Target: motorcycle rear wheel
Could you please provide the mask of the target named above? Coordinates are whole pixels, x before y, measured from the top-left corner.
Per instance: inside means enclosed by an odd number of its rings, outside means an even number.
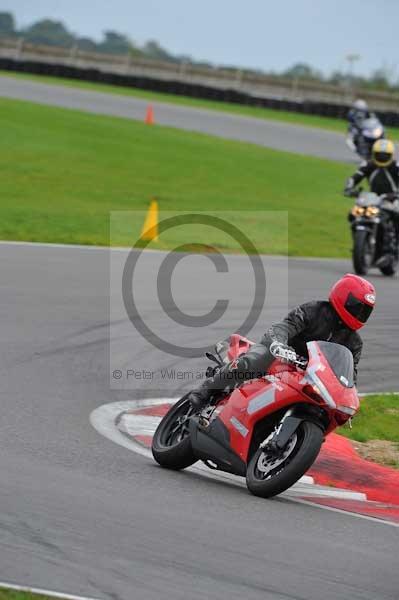
[[[396,240],[395,242],[395,250],[392,254],[391,260],[389,264],[384,266],[380,266],[380,271],[383,275],[388,276],[394,276],[396,273],[398,268],[399,258],[398,242]]]
[[[252,457],[247,468],[246,481],[248,489],[254,495],[266,498],[278,495],[289,488],[301,478],[314,462],[318,455],[324,438],[321,428],[311,422],[303,421],[295,433],[288,442],[281,456],[277,457],[267,452],[267,448],[259,448]]]
[[[389,265],[384,267],[380,267],[380,270],[383,275],[388,276],[393,276],[396,274],[398,265],[397,261],[393,262]]]
[[[159,424],[153,437],[152,444],[152,453],[155,460],[163,467],[175,470],[180,470],[188,467],[197,461],[192,449],[188,426],[188,418],[192,412],[191,403],[184,397],[172,406]]]
[[[372,263],[372,256],[369,239],[369,232],[365,230],[360,230],[355,232],[354,240],[353,255],[353,264],[356,275],[367,275]]]

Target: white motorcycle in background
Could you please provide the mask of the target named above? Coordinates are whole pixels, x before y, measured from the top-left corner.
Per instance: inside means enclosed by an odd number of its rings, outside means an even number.
[[[346,141],[349,148],[359,156],[362,160],[369,160],[371,156],[372,146],[376,141],[385,137],[385,131],[383,126],[379,119],[374,114],[368,118],[364,119],[358,123],[357,132],[353,131],[349,132]]]

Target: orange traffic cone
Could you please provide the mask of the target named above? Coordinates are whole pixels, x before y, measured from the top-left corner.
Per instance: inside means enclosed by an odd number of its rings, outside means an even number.
[[[148,105],[146,113],[145,122],[145,123],[149,125],[153,125],[154,123],[154,113],[152,105]]]

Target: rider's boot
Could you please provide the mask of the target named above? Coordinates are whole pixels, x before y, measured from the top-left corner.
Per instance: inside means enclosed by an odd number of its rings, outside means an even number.
[[[195,410],[200,410],[210,403],[212,396],[223,391],[227,393],[231,392],[234,388],[236,384],[235,374],[234,369],[231,368],[231,364],[227,364],[220,369],[213,377],[208,378],[196,389],[190,392],[188,398]]]
[[[269,344],[267,339],[267,345],[261,344],[255,344],[247,353],[242,355],[216,372],[214,376],[206,379],[199,387],[191,392],[188,397],[193,407],[197,410],[201,410],[210,402],[212,398],[223,393],[230,394],[236,386],[249,379],[263,376],[266,372],[273,359],[268,349]]]

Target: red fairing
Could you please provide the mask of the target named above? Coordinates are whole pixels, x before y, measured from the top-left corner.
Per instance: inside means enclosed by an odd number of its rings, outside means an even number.
[[[359,409],[359,398],[355,387],[346,387],[338,380],[317,342],[308,343],[309,361],[306,371],[274,361],[269,375],[243,383],[240,388],[235,390],[225,402],[217,408],[218,417],[229,431],[231,448],[243,461],[247,462],[254,426],[260,421],[266,419],[282,409],[298,404],[308,404],[321,407],[328,416],[329,420],[328,433],[348,420]]]
[[[242,354],[248,351],[254,343],[246,338],[238,334],[232,334],[229,339],[229,346],[227,354],[229,361],[231,361],[237,358]]]
[[[298,402],[298,393],[296,389],[280,383],[277,377],[275,382],[269,382],[266,377],[260,379],[252,380],[245,383],[231,394],[228,402],[220,413],[219,417],[230,433],[230,443],[233,450],[243,461],[247,462],[249,448],[251,442],[253,429],[256,423],[282,408]],[[288,377],[298,377],[297,373],[293,374],[289,373]]]

